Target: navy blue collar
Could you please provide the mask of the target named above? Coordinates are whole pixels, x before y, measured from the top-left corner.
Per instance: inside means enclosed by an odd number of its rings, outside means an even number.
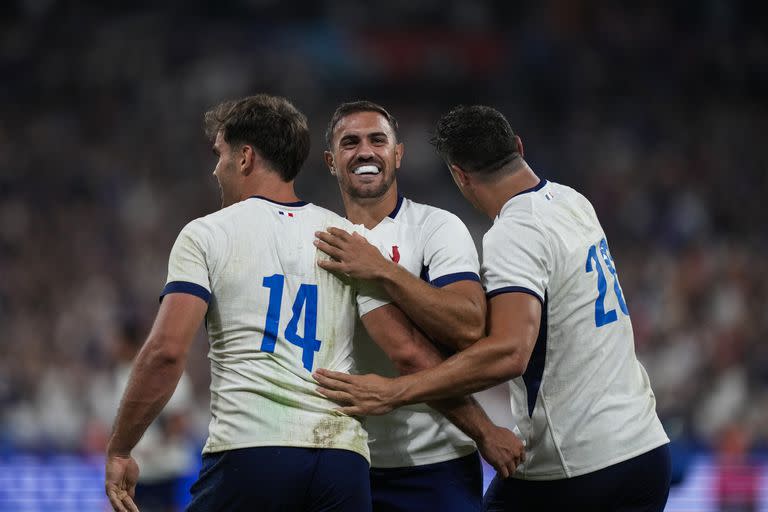
[[[398,195],[398,199],[395,207],[392,212],[387,216],[390,218],[395,219],[402,205],[404,197],[402,195]]]
[[[510,198],[519,196],[520,195],[528,193],[537,191],[544,187],[547,183],[547,180],[542,178],[538,184],[533,187],[530,188],[522,191],[516,194]]]
[[[288,202],[281,202],[270,199],[262,196],[255,195],[249,197],[249,199],[254,198],[264,200],[277,205],[289,207],[299,207],[307,205],[308,203],[304,201]]]

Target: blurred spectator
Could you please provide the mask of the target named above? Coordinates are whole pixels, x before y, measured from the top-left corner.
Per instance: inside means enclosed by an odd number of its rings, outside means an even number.
[[[135,501],[143,512],[172,512],[180,509],[179,497],[185,491],[180,488],[197,467],[197,458],[193,450],[196,444],[191,437],[191,423],[195,406],[189,376],[184,372],[174,393],[158,418],[147,430],[133,452],[133,456],[141,466]],[[125,320],[115,341],[114,354],[116,365],[109,379],[92,388],[90,396],[94,411],[98,411],[103,422],[91,426],[91,443],[96,443],[96,431],[100,431],[98,452],[103,453],[117,410],[117,406],[127,384],[133,360],[141,348],[146,332],[140,330],[136,322]]]
[[[750,443],[749,434],[743,426],[732,422],[722,432],[718,440],[716,469],[717,473],[717,501],[720,512],[754,512],[758,510],[758,502],[760,478],[760,466],[752,460],[749,454]]]

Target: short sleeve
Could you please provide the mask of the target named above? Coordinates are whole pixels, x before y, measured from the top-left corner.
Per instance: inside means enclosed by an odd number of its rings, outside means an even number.
[[[371,281],[359,281],[357,288],[357,297],[358,313],[360,317],[380,307],[392,303],[391,299],[381,286]]]
[[[211,291],[207,258],[209,254],[206,233],[199,222],[193,221],[183,228],[176,240],[170,254],[166,284],[160,296],[160,301],[166,295],[172,293],[188,293],[199,297],[209,303]]]
[[[441,210],[429,216],[422,230],[422,238],[424,242],[424,276],[433,286],[442,287],[461,280],[480,281],[478,255],[474,242],[467,228],[459,218],[451,213]]]
[[[361,280],[354,280],[354,283],[359,316],[361,317],[377,308],[388,304],[392,302],[388,295],[381,286],[374,282]],[[348,220],[343,218],[338,218],[326,227],[326,229],[331,226],[340,228],[352,233],[358,233],[367,239],[369,243],[377,247],[382,254],[387,254],[382,249],[382,244],[374,232],[367,229],[362,225],[354,224]],[[330,258],[318,249],[317,253],[319,258]]]
[[[483,252],[482,279],[488,298],[504,293],[517,292],[529,293],[539,299],[543,304],[548,285],[552,259],[550,246],[545,234],[530,215],[521,215],[514,218],[500,218],[483,239]]]

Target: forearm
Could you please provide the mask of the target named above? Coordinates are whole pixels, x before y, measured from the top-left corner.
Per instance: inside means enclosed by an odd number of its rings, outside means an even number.
[[[469,296],[463,295],[444,288],[438,288],[426,282],[395,263],[389,262],[382,268],[377,280],[396,304],[404,311],[411,320],[431,338],[458,350],[462,350],[473,343],[484,334],[485,323],[485,306],[483,297],[478,301]]]
[[[406,375],[398,378],[400,391],[394,399],[394,406],[400,406],[414,403],[429,402],[459,396],[465,396],[522,375],[527,365],[527,356],[515,350],[510,351],[506,342],[489,338],[483,338],[467,349],[445,360],[443,364],[420,372],[416,374]]]
[[[481,441],[488,428],[493,426],[493,423],[479,404],[471,395],[465,397],[451,398],[427,402],[428,405],[442,414],[453,424],[473,440],[477,442]]]
[[[481,440],[484,432],[493,425],[482,408],[470,394],[469,396],[447,398],[428,402],[427,405],[444,415],[449,421],[455,425],[463,432],[475,441]],[[400,375],[408,375],[435,367],[444,361],[445,357],[429,342],[421,336],[415,336],[413,342],[413,348],[408,358],[394,359],[393,361]]]
[[[184,358],[164,356],[161,351],[153,348],[148,340],[147,345],[137,358],[121,402],[107,450],[108,454],[128,455],[138,442],[150,424],[159,414],[172,395],[184,369]]]

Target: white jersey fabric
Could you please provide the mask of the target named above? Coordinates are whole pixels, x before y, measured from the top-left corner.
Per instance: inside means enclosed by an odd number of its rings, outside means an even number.
[[[470,234],[459,218],[444,210],[399,197],[396,209],[370,231],[380,240],[389,240],[391,247],[379,247],[394,261],[412,273],[438,287],[462,280],[479,281],[477,252]],[[369,434],[372,466],[380,468],[407,467],[446,461],[470,454],[476,450],[475,443],[464,434],[441,414],[424,404],[416,404],[399,408],[385,415],[366,417],[363,422]],[[386,355],[370,338],[365,330],[361,327],[355,330],[354,353],[359,373],[372,373],[392,377],[399,374]]]
[[[646,372],[635,356],[632,326],[603,230],[589,201],[570,187],[542,180],[538,185],[511,198],[502,208],[492,227],[484,237],[482,275],[488,297],[509,292],[530,293],[542,302],[541,330],[525,374],[509,382],[512,412],[526,446],[526,461],[517,468],[514,477],[535,480],[561,479],[595,471],[642,454],[669,442],[655,411],[655,400]]]
[[[191,293],[209,302],[205,325],[210,339],[211,392],[209,436],[202,452],[207,453],[246,447],[281,446],[346,449],[359,453],[368,459],[367,435],[358,420],[334,411],[338,406],[315,391],[317,385],[310,372],[321,367],[348,373],[352,368],[352,337],[357,315],[356,299],[362,315],[387,302],[369,295],[363,297],[351,284],[320,268],[315,261],[323,255],[313,245],[314,233],[335,226],[367,235],[362,228],[323,208],[303,202],[277,203],[261,197],[253,197],[191,222],[180,233],[171,252],[167,283],[162,293]]]

